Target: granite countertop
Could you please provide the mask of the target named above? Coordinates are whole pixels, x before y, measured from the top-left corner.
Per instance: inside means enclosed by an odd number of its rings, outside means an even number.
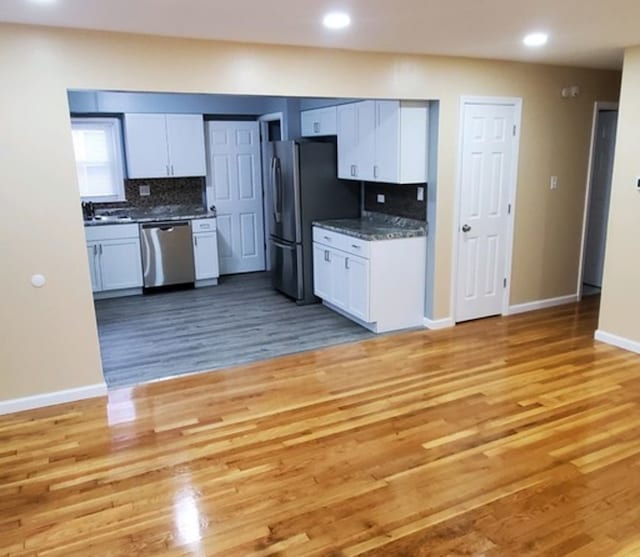
[[[313,222],[314,226],[341,233],[367,241],[398,239],[427,236],[427,227],[425,222],[373,213],[367,215],[358,219],[339,219]]]
[[[148,209],[130,209],[124,208],[105,211],[99,211],[96,218],[89,220],[84,220],[84,225],[89,226],[138,223],[161,221],[184,220],[216,217],[215,209],[208,210],[202,207],[176,206],[161,206]]]

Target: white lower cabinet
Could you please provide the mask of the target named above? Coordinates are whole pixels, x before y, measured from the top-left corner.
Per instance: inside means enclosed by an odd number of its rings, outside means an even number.
[[[219,276],[219,267],[218,252],[216,218],[211,219],[200,219],[192,221],[194,259],[196,286],[199,286],[198,281],[202,281],[200,285],[209,284],[216,284]]]
[[[332,298],[332,276],[331,249],[328,247],[314,241],[313,248],[313,267],[314,289],[314,294],[324,300],[328,300]]]
[[[143,283],[139,231],[137,224],[129,225],[108,225],[90,227],[86,228],[87,248],[92,287],[94,293],[142,288]]]
[[[384,332],[423,325],[424,314],[426,237],[371,241],[366,241],[315,226],[313,234],[314,293],[329,307],[375,332]]]
[[[347,269],[347,296],[348,302],[347,307],[347,311],[356,317],[364,321],[369,321],[370,317],[370,273],[369,260],[355,256],[348,256],[345,258]]]
[[[101,280],[99,268],[99,261],[97,257],[99,248],[99,242],[87,242],[87,250],[92,290],[94,292],[101,290]]]

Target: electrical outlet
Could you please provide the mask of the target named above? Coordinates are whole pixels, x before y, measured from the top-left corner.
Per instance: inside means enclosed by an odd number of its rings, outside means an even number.
[[[377,194],[377,198],[376,198],[378,203],[385,203],[385,195],[383,194]]]
[[[550,181],[550,189],[553,190],[557,189],[558,187],[558,177],[556,176],[551,176]]]
[[[150,186],[145,184],[146,185],[140,185],[139,188],[139,195],[142,197],[146,196],[150,196]]]
[[[419,201],[423,201],[424,199],[424,188],[423,186],[419,186],[417,189],[417,200]]]

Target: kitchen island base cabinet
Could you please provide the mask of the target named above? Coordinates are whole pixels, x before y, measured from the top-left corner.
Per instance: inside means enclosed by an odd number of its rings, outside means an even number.
[[[314,226],[314,293],[323,300],[325,305],[377,333],[422,326],[424,315],[426,237],[420,237],[385,240],[365,241]]]
[[[134,224],[124,225],[97,226],[86,229],[87,250],[92,287],[95,299],[110,297],[138,294],[142,293],[143,281],[139,234],[138,226]]]

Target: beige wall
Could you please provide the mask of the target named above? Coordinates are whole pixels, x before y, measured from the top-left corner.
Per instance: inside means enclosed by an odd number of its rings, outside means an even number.
[[[522,64],[423,56],[393,55],[210,42],[0,25],[0,154],[3,172],[2,193],[2,242],[0,286],[3,304],[0,400],[94,383],[101,379],[95,325],[73,163],[66,100],[66,88],[398,98],[441,100],[436,245],[435,319],[450,316],[453,222],[460,95],[516,96],[524,99],[511,303],[519,303],[575,293],[590,125],[593,101],[617,101],[619,73]],[[560,88],[578,84],[583,92],[578,100],[562,100]],[[44,273],[50,282],[41,290],[32,289],[28,280],[35,271]],[[559,176],[560,188],[550,193],[547,183],[551,174]]]
[[[598,329],[640,343],[640,326],[637,319],[640,314],[640,251],[637,245],[637,228],[640,223],[640,191],[636,190],[635,183],[640,174],[640,46],[625,51],[616,146],[612,184],[600,318]]]

